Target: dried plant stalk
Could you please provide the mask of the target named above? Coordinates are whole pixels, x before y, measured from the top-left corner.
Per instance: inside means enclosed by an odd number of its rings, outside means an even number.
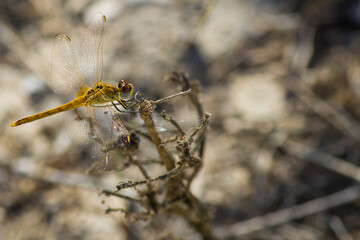
[[[181,83],[183,88],[182,92],[173,95],[166,98],[155,101],[144,99],[139,92],[135,96],[136,106],[141,118],[144,122],[149,138],[154,145],[159,155],[159,159],[162,164],[157,166],[165,166],[166,172],[158,176],[150,177],[141,161],[136,160],[129,154],[130,163],[137,166],[145,179],[122,182],[117,185],[115,191],[104,191],[105,194],[115,196],[137,204],[144,208],[145,212],[135,213],[130,213],[123,209],[113,208],[109,208],[106,212],[120,211],[133,220],[146,220],[150,219],[157,213],[162,213],[175,215],[184,219],[205,239],[217,239],[214,234],[209,224],[210,218],[208,212],[200,201],[194,196],[190,190],[190,186],[202,165],[202,158],[205,145],[205,134],[210,114],[204,114],[202,106],[198,98],[199,88],[195,81],[191,81],[186,77],[184,73],[173,73],[170,79]],[[171,123],[177,130],[177,134],[168,141],[164,141],[157,130],[153,117],[153,111],[157,105],[176,97],[187,95],[194,106],[199,117],[199,123],[192,133],[187,136],[175,119],[163,112],[162,114],[163,118]],[[147,185],[147,189],[139,192],[139,198],[130,198],[118,192],[125,188],[134,188],[143,184]],[[161,198],[159,192],[155,191],[153,185],[155,181],[165,181],[165,198]],[[165,148],[165,143],[175,142],[176,157]]]

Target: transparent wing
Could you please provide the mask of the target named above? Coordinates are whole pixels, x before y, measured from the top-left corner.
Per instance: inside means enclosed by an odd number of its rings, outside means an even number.
[[[129,143],[129,133],[125,127],[122,123],[118,115],[115,114],[115,110],[111,107],[90,107],[90,111],[93,122],[93,130],[96,140],[98,144],[92,148],[93,163],[87,171],[90,173],[100,173],[104,171],[113,169],[114,166],[110,160],[109,151],[114,148],[118,147],[127,148]]]
[[[63,114],[63,118],[66,130],[71,141],[76,145],[82,150],[85,146],[89,144],[91,137],[91,130],[90,125],[88,119],[88,110],[84,107],[79,107],[79,108],[69,111],[64,112]]]
[[[104,24],[106,20],[105,16],[100,13],[96,13],[92,18],[87,29],[82,41],[80,48],[80,55],[79,60],[81,71],[87,84],[91,86],[95,86],[95,83],[100,82],[102,78],[102,73],[103,51],[103,42]]]
[[[80,71],[75,52],[72,47],[71,41],[69,37],[63,34],[56,36],[52,54],[51,77],[50,83],[53,90],[58,93],[66,95],[71,95],[75,96],[80,87],[84,82],[82,75]]]
[[[119,116],[115,115],[114,109],[111,107],[95,107],[89,106],[88,109],[81,107],[73,111],[69,111],[64,114],[64,118],[66,130],[72,142],[78,146],[88,157],[85,161],[88,167],[87,172],[91,174],[97,174],[109,170],[111,170],[115,167],[110,160],[109,153],[110,149],[115,148],[112,146],[127,148],[129,141],[129,134],[127,130],[120,120]]]

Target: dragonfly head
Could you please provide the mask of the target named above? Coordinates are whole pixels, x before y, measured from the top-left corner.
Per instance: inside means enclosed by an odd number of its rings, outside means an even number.
[[[120,80],[119,84],[118,85],[119,91],[119,95],[120,99],[125,99],[125,100],[129,98],[133,94],[134,88],[133,90],[133,85],[124,80]]]

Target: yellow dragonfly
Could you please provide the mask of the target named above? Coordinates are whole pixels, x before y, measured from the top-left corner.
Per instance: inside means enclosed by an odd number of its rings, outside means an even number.
[[[119,81],[117,86],[102,83],[103,43],[104,24],[107,20],[103,14],[99,13],[92,17],[82,41],[80,48],[79,63],[76,55],[72,47],[71,41],[69,37],[63,34],[56,36],[55,42],[52,54],[51,79],[51,87],[55,92],[69,96],[70,95],[75,99],[55,108],[23,118],[10,124],[13,127],[41,119],[65,111],[76,109],[76,116],[64,118],[67,131],[70,138],[75,142],[83,146],[93,145],[90,149],[92,150],[91,157],[96,161],[101,160],[107,167],[108,157],[108,153],[106,145],[106,141],[120,139],[121,144],[128,145],[130,140],[129,133],[119,118],[118,109],[117,105],[119,104],[127,110],[130,106],[129,102],[133,92],[133,85],[123,80]],[[97,141],[91,141],[92,138]]]

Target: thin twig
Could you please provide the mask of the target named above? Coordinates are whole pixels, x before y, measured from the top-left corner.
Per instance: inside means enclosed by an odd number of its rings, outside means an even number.
[[[178,167],[174,168],[170,171],[162,175],[160,175],[156,177],[143,180],[133,181],[129,181],[125,183],[120,183],[116,186],[117,190],[118,191],[122,190],[122,189],[135,187],[139,185],[146,184],[148,184],[155,181],[162,180],[173,177],[182,172],[183,169],[187,168],[186,166],[180,165]]]
[[[357,199],[360,195],[360,190],[359,186],[353,186],[335,193],[295,206],[264,215],[240,222],[235,223],[230,225],[224,225],[220,227],[216,228],[216,232],[223,238],[232,237],[232,238],[237,237],[267,228],[271,227],[294,220],[318,213],[323,211],[329,209],[348,203]]]
[[[154,214],[155,213],[150,212],[132,213],[124,209],[120,208],[109,208],[104,211],[108,214],[112,212],[120,212],[124,213],[127,218],[130,218],[133,222],[141,220],[146,221],[152,218]]]
[[[353,240],[353,238],[349,232],[346,228],[344,224],[338,216],[334,216],[330,218],[329,225],[333,230],[339,240]]]
[[[138,203],[140,205],[144,206],[145,204],[139,199],[134,198],[124,195],[118,193],[110,190],[104,190],[101,192],[107,196],[111,196],[109,195],[115,196],[121,198],[122,198],[129,201]]]
[[[360,143],[360,124],[354,119],[350,116],[344,108],[337,110],[328,103],[320,98],[305,84],[303,79],[291,80],[291,83],[287,84],[288,89],[294,93],[297,97],[311,109],[320,116],[328,122],[348,136]]]
[[[152,101],[151,99],[151,102],[155,105],[157,105],[168,101],[176,97],[183,96],[191,93],[192,92],[191,88],[185,91],[180,92],[169,96],[158,100]]]
[[[194,93],[189,94],[189,98],[191,102],[195,107],[197,111],[199,122],[201,122],[204,114],[204,111],[201,103],[198,97],[198,93],[200,88],[199,84],[195,82],[190,82],[188,78],[186,76],[184,72],[174,72],[173,74],[173,78],[175,79],[177,78],[182,81],[183,87],[183,89],[193,88],[197,91],[192,92]],[[199,150],[199,156],[202,160],[203,158],[204,152],[205,150],[206,140],[205,136],[206,134],[204,131],[199,138],[201,139]]]
[[[360,168],[350,163],[317,150],[292,141],[286,141],[281,147],[284,151],[291,155],[301,159],[309,161],[317,164],[323,167],[331,170],[335,172],[360,182]]]
[[[203,118],[199,126],[195,128],[195,129],[192,134],[188,138],[191,143],[194,137],[197,133],[202,131],[208,124],[208,119],[210,118],[211,114],[205,113],[207,114],[204,114]]]
[[[139,169],[145,178],[145,179],[149,179],[150,177],[147,172],[145,168],[137,161],[132,161],[132,158],[131,160]]]
[[[173,124],[176,129],[177,129],[181,136],[181,139],[185,134],[185,133],[177,122],[170,116],[166,115],[166,111],[164,109],[161,113],[161,115],[164,119],[168,121],[172,124]]]
[[[137,164],[144,165],[156,164],[163,165],[163,162],[159,160],[155,159],[141,160],[135,159],[137,158],[132,158],[132,162]]]
[[[146,193],[148,206],[155,212],[159,211],[158,210],[158,203],[156,198],[156,194],[152,185],[150,183],[146,185],[147,189],[148,189]],[[150,177],[146,170],[140,163],[136,161],[134,162],[133,162],[139,169],[147,181]],[[132,158],[131,159],[132,161]]]
[[[137,129],[133,130],[134,132],[135,133],[141,136],[142,136],[148,140],[151,141],[151,139],[150,135],[146,133],[139,130],[135,130]]]
[[[192,142],[192,140],[196,134],[200,131],[200,137],[204,137],[203,130],[207,125],[208,124],[208,120],[211,115],[212,114],[205,114],[201,123],[200,124],[189,137],[189,142]],[[188,179],[188,183],[187,185],[189,189],[190,187],[192,182],[195,178],[202,167],[203,165],[203,161],[199,161],[198,163],[194,168],[191,174],[189,175]],[[201,138],[201,143],[203,143],[203,141]],[[199,145],[202,146],[202,144]]]
[[[162,141],[162,144],[166,144],[171,142],[175,142],[179,140],[178,136],[176,135],[173,136],[167,139]]]

